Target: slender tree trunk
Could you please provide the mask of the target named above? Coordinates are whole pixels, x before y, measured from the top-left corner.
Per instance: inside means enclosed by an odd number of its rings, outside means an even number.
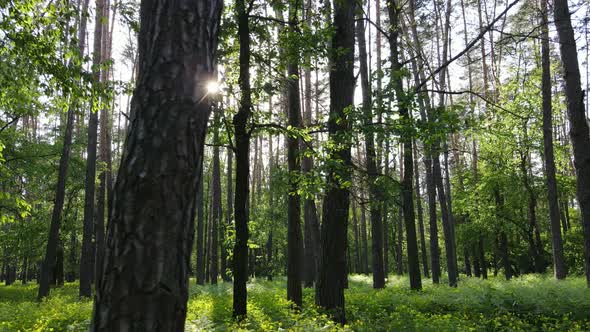
[[[400,138],[403,145],[403,177],[401,185],[402,197],[402,205],[407,244],[408,260],[408,271],[410,279],[410,287],[414,290],[418,290],[422,288],[421,283],[421,278],[419,266],[419,256],[416,233],[415,218],[413,199],[413,166],[412,139],[410,130],[405,130]],[[399,22],[399,16],[401,9],[401,5],[395,1],[392,1],[387,4],[390,18],[391,29],[390,30],[390,48],[391,52],[392,68],[394,75],[400,75],[402,68],[400,61],[398,39],[401,26]],[[411,125],[408,107],[403,88],[403,82],[401,76],[398,79],[393,81],[394,89],[400,116],[405,125]]]
[[[216,64],[215,57],[222,3],[216,0],[211,0],[194,7],[175,2],[146,0],[141,3],[141,26],[139,36],[140,70],[131,108],[131,123],[113,194],[112,219],[107,234],[105,257],[101,280],[98,284],[91,330],[96,331],[182,331],[185,325],[191,249],[194,235],[195,200],[200,180],[207,122],[211,108],[205,88],[207,81],[212,79]],[[165,19],[173,16],[178,20]]]
[[[563,245],[561,234],[559,205],[558,204],[557,184],[555,172],[555,164],[553,148],[553,128],[552,119],[550,57],[548,26],[547,0],[541,0],[542,29],[541,34],[542,77],[543,132],[545,169],[548,194],[548,201],[551,231],[552,250],[554,273],[555,278],[560,279],[565,279],[567,273],[564,260]]]
[[[227,150],[227,169],[226,176],[227,180],[226,189],[227,198],[226,211],[227,216],[226,223],[226,228],[233,224],[233,198],[234,193],[233,172],[233,152],[230,147]],[[226,269],[230,266],[232,266],[232,262],[230,257],[226,253]],[[228,282],[232,280],[231,279],[227,272],[222,272],[222,276],[225,276],[224,281]],[[224,245],[223,250],[227,251],[227,249]]]
[[[109,182],[111,178],[110,143],[109,113],[106,102],[100,110],[100,135],[99,139],[100,151],[98,155],[98,162],[107,167],[99,173],[99,180],[95,216],[95,261],[96,283],[99,283],[101,275],[100,271],[103,261],[104,256],[105,214],[105,210],[107,207],[107,191],[111,186]],[[102,40],[101,63],[108,61],[110,57],[110,47],[109,43],[110,39],[108,30],[109,20],[110,0],[105,0],[101,21],[102,23]],[[101,70],[101,82],[108,82],[109,78],[109,68],[105,68]]]
[[[301,169],[299,151],[300,141],[298,136],[294,135],[288,135],[287,138],[288,169],[290,174],[289,179],[288,212],[288,235],[287,239],[288,243],[287,264],[287,299],[293,302],[296,308],[302,308],[302,280],[301,275],[303,259],[303,247],[301,229],[301,204],[300,197],[298,193],[298,174]],[[291,128],[301,128],[301,107],[299,79],[299,49],[293,49],[289,52],[287,68],[288,73],[287,82],[288,114],[288,123]],[[291,4],[289,10],[289,33],[295,39],[300,32],[297,23],[297,9],[294,4]]]
[[[483,236],[480,236],[478,243],[478,248],[479,260],[481,272],[481,276],[484,280],[488,278],[487,270],[488,270],[487,262],[485,256],[484,244],[484,240]]]
[[[362,18],[362,14],[359,12],[356,24],[356,33],[358,40],[361,83],[363,100],[362,105],[365,128],[364,132],[365,138],[366,167],[368,175],[369,187],[369,202],[371,223],[372,241],[372,262],[373,288],[383,288],[385,285],[385,275],[383,265],[383,234],[381,209],[382,201],[382,194],[377,181],[378,177],[373,129],[371,125],[373,121],[372,106],[372,97],[370,89],[365,36],[365,22]]]
[[[199,181],[197,194],[196,198],[197,210],[197,228],[196,232],[197,236],[196,243],[196,283],[199,285],[203,285],[205,281],[205,251],[204,244],[205,234],[204,203],[203,190],[204,184],[203,186],[204,180]],[[203,179],[203,170],[201,167],[200,173],[201,171],[200,178]]]
[[[369,272],[368,244],[367,222],[366,213],[364,207],[360,205],[361,215],[361,241],[362,245],[361,254],[361,272],[364,274],[368,274]],[[362,193],[360,195],[362,200],[364,201]]]
[[[96,167],[98,114],[98,113],[91,109],[89,115],[87,153],[87,158],[84,202],[84,216],[83,237],[82,250],[80,262],[80,278],[79,295],[82,297],[91,297],[91,285],[93,278],[95,268],[94,264],[95,260],[95,245],[92,241],[94,230],[95,202],[95,189]],[[102,58],[102,34],[104,26],[103,22],[104,4],[104,0],[96,0],[96,5],[93,59],[94,76],[95,84],[98,84],[100,80],[100,70],[98,69]],[[95,94],[93,103],[98,101],[98,95]]]
[[[437,213],[436,204],[436,188],[433,175],[432,160],[432,146],[424,146],[424,153],[425,177],[429,211],[430,254],[431,254],[432,279],[435,284],[439,283],[441,271],[440,264],[440,251],[438,239]],[[422,47],[417,30],[417,26],[415,18],[415,1],[410,1],[409,15],[413,41],[418,52],[422,52]],[[423,74],[425,67],[420,57],[417,58],[420,62],[420,66],[414,62],[415,54],[411,60],[413,67],[413,73],[415,84],[418,85],[420,81],[424,81],[425,75]],[[427,111],[430,107],[430,100],[427,93],[423,93],[419,95],[418,101],[420,108],[421,121],[427,121]]]
[[[338,143],[342,147],[328,150],[329,158],[335,161],[328,166],[326,183],[327,187],[323,205],[323,215],[321,229],[322,247],[316,295],[316,303],[328,311],[334,321],[342,324],[346,323],[344,301],[344,290],[346,279],[346,244],[349,207],[349,190],[345,185],[351,176],[349,168],[351,163],[350,139],[346,137],[351,125],[347,118],[346,111],[354,102],[354,36],[355,2],[351,0],[334,2],[334,34],[331,41],[330,68],[329,76],[330,88],[330,112],[328,122],[329,139]],[[335,166],[340,162],[343,166]]]
[[[404,219],[403,212],[403,207],[398,208],[398,217],[396,221],[395,233],[396,237],[396,274],[399,276],[403,275],[404,270],[403,265],[403,217]]]
[[[319,259],[320,243],[320,235],[318,215],[314,197],[305,196],[304,201],[304,227],[305,231],[304,256],[304,283],[305,287],[312,287],[317,275]],[[312,109],[311,104],[312,98],[311,75],[311,70],[307,66],[304,71],[305,83],[305,99],[304,126],[312,126]],[[302,172],[305,174],[310,174],[313,168],[313,158],[309,156],[304,156],[302,160]],[[308,26],[311,26],[311,1],[308,1],[306,18]],[[312,142],[306,142],[307,146]]]
[[[239,57],[240,65],[238,84],[240,89],[239,109],[233,120],[235,131],[236,176],[235,193],[235,209],[234,213],[236,238],[234,247],[233,268],[234,279],[233,300],[233,316],[239,319],[245,318],[247,311],[247,293],[246,284],[248,277],[248,240],[249,236],[248,225],[249,216],[248,212],[250,163],[249,156],[250,134],[247,129],[248,120],[251,116],[251,109],[252,105],[250,83],[250,34],[248,13],[245,0],[237,0],[235,6],[238,25],[238,33],[240,49]]]
[[[41,270],[40,285],[38,292],[38,299],[40,300],[49,295],[50,278],[51,272],[55,270],[57,255],[58,257],[59,234],[62,218],[62,214],[65,198],[65,191],[71,146],[75,112],[73,105],[68,108],[62,151],[59,164],[58,179],[56,187],[55,202],[53,208],[48,240],[43,265]],[[61,254],[61,269],[63,278],[63,248]]]
[[[426,244],[425,237],[425,233],[423,219],[423,210],[421,201],[420,184],[419,168],[417,160],[418,151],[418,147],[415,140],[414,143],[414,164],[413,164],[415,176],[415,180],[416,190],[415,189],[417,207],[419,231],[421,252],[423,267],[423,271],[426,278],[430,278],[428,264]]]
[[[215,146],[213,148],[212,173],[212,201],[210,213],[211,215],[211,249],[210,253],[211,267],[211,283],[215,285],[217,284],[219,273],[219,251],[220,247],[219,238],[220,227],[222,215],[221,214],[222,209],[221,184],[221,174],[219,146],[220,141],[219,137],[220,115],[220,110],[216,105],[214,108],[214,116],[213,141]]]

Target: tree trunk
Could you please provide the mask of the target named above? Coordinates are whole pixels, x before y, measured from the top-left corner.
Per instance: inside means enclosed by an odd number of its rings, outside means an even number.
[[[289,134],[287,137],[287,153],[289,176],[288,215],[287,256],[287,299],[293,302],[296,308],[302,308],[302,281],[301,274],[303,259],[303,248],[301,228],[301,204],[300,197],[298,193],[298,174],[301,169],[299,151],[300,141],[297,135]],[[301,128],[301,107],[299,79],[299,50],[294,46],[289,52],[287,67],[288,74],[287,79],[288,117],[288,123],[291,128],[297,129]],[[295,4],[291,4],[289,10],[289,33],[292,38],[297,38],[300,33],[297,24],[297,9]]]
[[[248,221],[249,183],[250,163],[249,156],[250,134],[246,128],[250,117],[252,105],[250,83],[250,34],[248,13],[245,0],[237,0],[235,5],[240,49],[239,58],[240,66],[238,84],[241,92],[238,113],[234,116],[233,121],[235,132],[236,179],[235,190],[235,209],[234,213],[235,223],[235,239],[233,263],[234,286],[233,293],[233,316],[239,319],[245,318],[247,311],[247,293],[246,284],[248,277]]]
[[[368,244],[367,223],[365,210],[363,206],[360,206],[361,212],[361,242],[362,246],[361,253],[361,272],[364,274],[368,274],[369,272]],[[364,201],[362,193],[361,196],[361,200]]]
[[[204,243],[205,235],[204,231],[205,231],[204,208],[203,185],[204,181],[200,180],[198,186],[196,199],[197,209],[197,228],[196,232],[197,236],[196,243],[196,283],[199,285],[203,285],[205,281],[205,252]],[[201,171],[200,178],[203,179],[203,170],[201,167],[200,173]]]
[[[89,116],[87,151],[87,159],[85,183],[84,208],[84,218],[82,252],[80,262],[80,278],[79,295],[82,297],[91,297],[91,285],[95,269],[95,245],[92,241],[94,230],[95,204],[95,189],[96,167],[97,141],[98,113],[91,109]],[[102,56],[102,43],[104,24],[103,25],[104,4],[104,0],[96,0],[96,5],[93,59],[94,76],[95,84],[100,83],[100,71],[99,67]],[[93,97],[93,103],[98,102],[98,94]]]
[[[420,184],[419,168],[417,160],[418,151],[418,147],[415,140],[414,142],[414,161],[413,165],[415,174],[416,196],[418,219],[419,232],[420,240],[421,253],[423,265],[423,271],[426,278],[430,278],[428,264],[426,244],[425,237],[425,233],[423,219],[423,210],[421,201]]]
[[[358,40],[360,70],[362,93],[362,102],[365,140],[366,166],[369,184],[369,201],[372,238],[372,262],[373,288],[383,288],[385,285],[385,276],[383,264],[383,235],[381,208],[383,200],[381,190],[377,182],[378,176],[373,129],[371,125],[373,121],[372,106],[372,97],[370,89],[369,77],[365,36],[365,22],[362,18],[362,13],[359,12],[356,24],[356,33]]]
[[[481,235],[478,242],[478,248],[479,260],[481,272],[481,276],[483,279],[487,279],[488,277],[487,271],[488,269],[487,263],[485,257],[484,243],[484,239]]]
[[[431,258],[432,277],[433,283],[438,284],[441,272],[440,265],[440,250],[438,240],[437,211],[436,206],[436,189],[432,169],[432,145],[424,146],[424,157],[425,175],[429,212],[430,250]],[[422,48],[417,30],[417,26],[415,18],[415,1],[410,1],[409,15],[412,34],[412,38],[419,53]],[[420,57],[417,58],[420,62],[420,66],[414,62],[415,55],[413,55],[411,60],[413,69],[413,73],[415,84],[418,85],[420,81],[424,81],[425,77],[424,73],[425,67]],[[427,93],[421,93],[418,97],[421,120],[427,122],[427,111],[430,107],[430,101]]]
[[[222,204],[221,189],[221,173],[219,149],[219,145],[220,141],[219,137],[220,115],[220,110],[216,104],[214,107],[213,141],[215,146],[213,148],[212,175],[212,188],[211,221],[211,252],[210,256],[211,260],[211,283],[216,285],[219,274],[219,251],[220,247],[219,238],[221,219]]]
[[[65,197],[65,191],[71,146],[75,112],[73,105],[68,108],[62,151],[59,164],[58,179],[56,187],[55,203],[53,208],[48,240],[46,249],[45,258],[41,271],[40,284],[38,295],[39,300],[49,295],[50,272],[55,270],[56,258],[59,242],[59,234]],[[62,254],[62,272],[63,270],[63,252]]]
[[[548,27],[548,15],[547,0],[541,0],[541,13],[542,17],[541,40],[542,72],[543,137],[544,145],[544,155],[546,179],[548,194],[548,200],[551,234],[554,274],[555,278],[560,279],[565,279],[567,273],[564,260],[563,243],[561,235],[560,216],[558,201],[557,186],[554,155],[553,148],[553,134],[551,92],[550,53]]]
[[[96,248],[95,269],[96,275],[95,279],[97,284],[100,282],[101,274],[100,269],[102,265],[104,256],[105,214],[105,209],[108,209],[108,200],[110,200],[111,189],[111,169],[112,163],[110,159],[111,155],[110,136],[109,113],[106,102],[100,110],[100,135],[99,139],[100,147],[100,152],[98,155],[98,163],[107,167],[99,173],[99,181],[97,193],[97,199],[95,215],[95,244]],[[101,21],[102,23],[102,42],[101,63],[106,63],[110,58],[110,38],[108,29],[109,21],[110,0],[105,0]],[[109,67],[101,69],[101,82],[109,82]]]
[[[345,0],[334,3],[334,33],[331,41],[330,68],[329,76],[330,90],[330,112],[328,122],[329,139],[338,143],[342,147],[327,150],[329,158],[336,162],[328,164],[326,185],[327,187],[323,205],[323,215],[321,229],[322,247],[316,295],[316,303],[328,311],[334,321],[342,324],[346,322],[344,303],[344,288],[346,279],[346,244],[349,207],[349,191],[347,184],[351,177],[349,168],[351,163],[350,138],[346,137],[350,130],[351,125],[347,118],[346,110],[354,104],[354,91],[355,83],[353,70],[354,66],[354,36],[355,2],[351,0]],[[336,166],[339,162],[343,166]]]
[[[402,276],[404,271],[403,266],[403,211],[403,207],[398,208],[398,217],[396,221],[395,233],[396,237],[396,272],[398,276]]]
[[[225,227],[229,227],[233,222],[233,196],[234,192],[233,187],[234,186],[233,179],[233,152],[230,147],[227,150],[227,170],[226,175],[227,179],[226,190],[227,199],[226,212],[226,223]],[[227,253],[227,249],[225,246],[223,247],[224,253],[221,254],[226,254],[226,269],[233,265],[231,259]],[[222,271],[222,277],[225,276],[224,281],[228,282],[232,280],[227,271]],[[224,239],[225,242],[225,236]]]
[[[401,182],[402,200],[402,205],[407,246],[408,258],[408,271],[410,279],[410,287],[414,290],[418,290],[422,288],[421,283],[421,278],[419,266],[419,256],[416,233],[415,218],[413,199],[413,166],[412,139],[410,130],[404,130],[400,139],[403,145],[403,178]],[[395,1],[391,1],[387,5],[391,22],[390,47],[393,75],[400,75],[402,68],[399,58],[398,40],[400,27],[399,20],[399,16],[401,9],[401,5]],[[405,125],[411,125],[408,107],[403,89],[403,82],[401,76],[392,82],[395,93],[400,116]]]
[[[205,88],[207,81],[213,79],[218,30],[222,5],[220,1],[212,0],[196,6],[175,2],[146,0],[141,3],[141,27],[139,35],[140,70],[131,108],[131,122],[113,194],[112,218],[107,234],[105,257],[101,280],[98,284],[91,331],[137,330],[146,331],[171,331],[182,330],[185,324],[191,251],[194,233],[195,201],[203,165],[203,155],[207,122],[211,108]],[[166,19],[174,16],[179,18],[175,20]]]

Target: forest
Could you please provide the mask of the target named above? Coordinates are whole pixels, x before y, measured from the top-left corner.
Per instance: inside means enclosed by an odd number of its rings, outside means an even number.
[[[590,331],[590,17],[589,0],[162,0],[0,0],[0,331]]]

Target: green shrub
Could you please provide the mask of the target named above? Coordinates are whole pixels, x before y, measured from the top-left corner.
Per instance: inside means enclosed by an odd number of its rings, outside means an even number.
[[[458,288],[450,288],[444,284],[436,285],[424,279],[424,290],[417,292],[409,290],[407,278],[391,276],[385,289],[373,290],[371,276],[352,275],[349,279],[349,288],[346,292],[346,309],[348,324],[343,327],[334,325],[314,304],[314,289],[304,289],[304,308],[299,312],[292,311],[290,303],[286,299],[286,279],[277,277],[274,282],[255,280],[248,284],[248,318],[238,324],[231,318],[232,302],[232,283],[221,283],[216,286],[197,286],[191,281],[190,296],[187,308],[186,331],[436,331],[590,331],[590,290],[586,288],[584,279],[578,277],[560,281],[544,275],[528,275],[508,282],[499,277],[486,280],[462,277]],[[63,288],[52,289],[51,297],[40,303],[35,301],[37,286],[33,285],[0,286],[0,331],[84,331],[89,328],[92,306],[91,300],[79,300],[77,284],[66,284]]]

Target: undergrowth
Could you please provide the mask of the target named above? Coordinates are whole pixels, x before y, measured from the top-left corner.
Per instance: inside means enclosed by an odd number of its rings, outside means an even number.
[[[313,305],[313,289],[304,289],[304,308],[299,312],[292,311],[286,297],[285,280],[280,278],[271,282],[260,279],[248,284],[248,318],[237,324],[231,317],[231,283],[222,283],[217,286],[191,286],[186,325],[186,331],[438,331],[590,331],[590,291],[582,278],[572,278],[562,281],[557,281],[548,276],[532,275],[516,278],[509,282],[496,278],[481,280],[474,278],[462,278],[457,288],[451,288],[443,284],[437,286],[425,280],[424,290],[417,292],[409,290],[407,278],[391,276],[385,289],[373,291],[371,276],[354,275],[349,278],[349,288],[346,292],[346,311],[348,323],[345,327],[336,326]],[[91,301],[78,299],[78,285],[74,283],[53,290],[49,298],[40,303],[35,301],[37,285],[0,286],[0,331],[84,331],[88,329],[92,308]]]

